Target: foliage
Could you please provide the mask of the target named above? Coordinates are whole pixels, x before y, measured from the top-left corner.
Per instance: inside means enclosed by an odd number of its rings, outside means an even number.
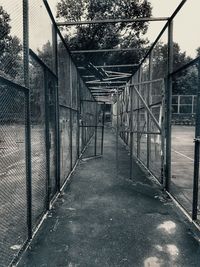
[[[197,86],[198,82],[197,77],[198,76],[196,66],[193,66],[179,73],[173,77],[173,94],[178,94],[182,95],[191,94],[196,94]],[[167,44],[164,44],[161,42],[156,45],[156,46],[153,52],[153,79],[156,79],[166,77],[167,71],[168,48]],[[176,70],[180,68],[192,60],[192,58],[188,57],[185,52],[181,52],[180,45],[179,47],[178,43],[174,43],[173,46],[173,58],[174,56],[173,65],[173,70]]]
[[[18,37],[14,36],[11,36],[11,30],[10,21],[11,23],[10,15],[4,10],[2,6],[0,6],[0,68],[1,74],[7,75],[11,78],[15,78],[22,79],[18,76],[22,75],[22,46]]]
[[[145,22],[135,22],[133,23],[100,24],[78,25],[72,28],[65,28],[66,32],[66,38],[70,48],[74,50],[85,49],[117,48],[132,47],[142,47],[148,42],[141,37],[146,33],[149,24]],[[128,18],[151,17],[151,6],[148,1],[132,0],[122,1],[124,0],[61,0],[57,6],[57,17],[67,21],[90,20],[98,20],[119,18],[121,19]],[[141,57],[141,53],[127,51],[129,52],[115,53],[103,53],[100,58],[98,54],[93,54],[77,56],[78,61],[87,62],[91,62],[95,64],[103,64],[104,62],[111,63],[118,63],[120,58],[120,62],[132,63],[138,62]]]

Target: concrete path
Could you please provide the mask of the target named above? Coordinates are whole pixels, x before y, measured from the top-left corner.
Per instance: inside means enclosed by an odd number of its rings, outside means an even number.
[[[185,267],[200,266],[200,248],[198,238],[191,226],[171,201],[167,199],[160,189],[138,166],[134,163],[134,176],[131,182],[129,178],[129,157],[124,145],[120,142],[119,151],[120,161],[118,165],[120,175],[116,176],[115,148],[115,136],[107,129],[105,135],[105,152],[103,158],[95,159],[79,164],[73,176],[72,182],[66,189],[61,198],[57,201],[47,219],[43,224],[28,250],[24,255],[20,263],[19,267],[88,267],[119,267],[123,266],[138,267]]]

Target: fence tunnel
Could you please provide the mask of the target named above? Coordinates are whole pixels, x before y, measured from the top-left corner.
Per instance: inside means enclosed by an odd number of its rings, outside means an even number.
[[[130,18],[95,21],[56,22],[55,11],[50,8],[50,1],[44,0],[24,1],[18,0],[13,3],[4,0],[0,0],[0,33],[1,37],[0,52],[0,266],[117,266],[155,267],[160,266],[199,266],[199,199],[200,89],[200,60],[199,55],[193,59],[188,57],[179,63],[176,53],[180,52],[180,59],[184,58],[173,39],[174,35],[173,25],[180,11],[184,10],[186,1],[180,1],[179,5],[170,17]],[[71,51],[66,41],[68,32],[64,26],[92,24],[140,23],[147,22],[166,23],[154,43],[149,47],[142,47],[140,62],[98,65],[82,60],[83,65],[78,65],[74,55],[89,53],[122,53],[138,51],[136,47]],[[185,262],[182,255],[186,255]]]

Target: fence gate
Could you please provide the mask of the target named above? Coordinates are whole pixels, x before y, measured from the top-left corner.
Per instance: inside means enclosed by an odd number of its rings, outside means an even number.
[[[89,144],[84,154],[84,159],[91,159],[97,157],[103,156],[104,131],[105,115],[105,102],[89,100],[81,100],[80,122],[79,124],[80,130],[80,141],[82,148],[83,146],[84,148],[87,143]],[[90,102],[90,105],[88,105],[88,102]]]

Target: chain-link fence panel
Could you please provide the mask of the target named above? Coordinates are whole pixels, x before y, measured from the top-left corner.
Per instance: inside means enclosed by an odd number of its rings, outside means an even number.
[[[29,41],[30,49],[32,49],[45,64],[53,71],[55,70],[55,57],[54,53],[52,31],[53,33],[53,25],[51,19],[43,2],[44,1],[38,0],[32,0],[30,1],[29,2]]]
[[[72,108],[77,109],[77,96],[78,82],[77,71],[76,67],[72,61],[71,64],[71,76],[72,82],[71,80],[72,86],[72,93],[71,91],[72,103],[71,101],[72,105]]]
[[[33,225],[36,226],[41,217],[46,210],[47,192],[47,161],[46,154],[47,156],[46,145],[46,131],[45,108],[45,97],[44,76],[44,72],[41,66],[33,59],[31,59],[29,67],[30,71],[30,95],[31,117],[31,143],[32,147],[31,151],[32,179],[32,211]]]
[[[61,167],[60,173],[61,181],[61,185],[63,185],[71,170],[71,162],[70,164],[71,159],[70,152],[71,154],[70,147],[70,130],[71,132],[70,125],[70,109],[60,106],[60,169]]]
[[[0,244],[0,266],[8,266],[9,264],[17,254],[22,247],[27,238],[27,206],[26,183],[26,150],[25,146],[26,140],[26,113],[27,94],[17,86],[13,84],[8,84],[0,79],[0,157],[0,226],[0,237],[1,235]]]
[[[70,57],[68,52],[63,42],[59,36],[58,34],[58,81],[59,99],[59,103],[68,107],[71,107],[71,85],[70,66]]]
[[[196,105],[192,108],[192,102],[194,98],[190,94],[197,95],[198,83],[198,68],[196,64],[195,64],[180,72],[173,76],[173,86],[172,90],[174,94],[180,93],[177,97],[173,96],[172,101],[172,148],[171,152],[172,158],[172,184],[171,189],[174,196],[184,207],[190,214],[192,213],[193,191],[194,161],[194,145],[193,141],[195,137],[195,131]]]
[[[49,178],[50,194],[51,199],[55,194],[57,190],[57,148],[56,121],[56,93],[56,82],[55,78],[51,73],[47,71],[45,77],[47,89],[48,101],[47,99],[48,107],[48,113],[49,133],[49,143],[50,167],[50,176]]]

